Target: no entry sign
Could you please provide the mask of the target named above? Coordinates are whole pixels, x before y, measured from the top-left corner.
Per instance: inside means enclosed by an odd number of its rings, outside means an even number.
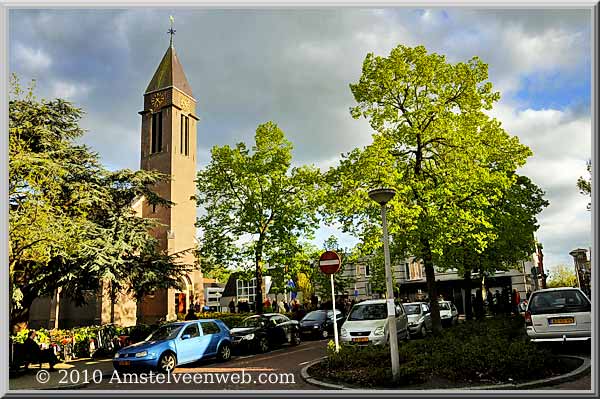
[[[326,274],[334,274],[339,271],[341,264],[341,260],[339,256],[336,252],[332,251],[325,251],[320,257],[319,262],[319,266],[321,271]]]

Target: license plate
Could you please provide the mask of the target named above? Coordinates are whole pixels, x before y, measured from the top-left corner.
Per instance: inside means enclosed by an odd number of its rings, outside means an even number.
[[[555,318],[549,319],[549,324],[556,325],[570,324],[574,324],[574,318],[572,317],[564,317],[562,318]]]
[[[369,338],[367,337],[361,337],[357,338],[353,338],[352,341],[355,342],[368,342],[369,340]]]
[[[121,366],[128,366],[132,363],[129,361],[120,361],[119,364]]]

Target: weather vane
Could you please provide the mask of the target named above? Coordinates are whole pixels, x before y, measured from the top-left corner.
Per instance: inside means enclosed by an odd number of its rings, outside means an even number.
[[[174,19],[175,18],[171,15],[169,19],[170,19],[171,26],[168,32],[170,35],[170,46],[173,46],[173,35],[175,34],[176,30],[173,29]]]

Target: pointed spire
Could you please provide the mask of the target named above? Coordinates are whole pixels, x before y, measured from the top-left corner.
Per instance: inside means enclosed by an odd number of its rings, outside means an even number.
[[[191,88],[184,73],[183,68],[178,58],[173,45],[173,36],[176,32],[173,28],[174,19],[171,15],[170,19],[171,23],[171,27],[168,32],[170,35],[170,45],[163,57],[154,75],[145,92],[148,93],[170,87],[174,87],[180,90],[193,98],[193,96]]]
[[[169,30],[168,31],[169,35],[170,33],[170,47],[173,47],[173,37],[176,31],[176,30],[173,29],[174,22],[174,18],[171,14],[170,17],[169,17],[171,25]]]

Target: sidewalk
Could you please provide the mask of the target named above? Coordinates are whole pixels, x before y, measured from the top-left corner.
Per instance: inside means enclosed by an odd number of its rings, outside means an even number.
[[[72,361],[68,363],[59,363],[55,365],[55,371],[51,372],[47,363],[42,365],[42,369],[38,369],[38,365],[31,365],[26,372],[22,371],[16,376],[9,378],[9,390],[56,389],[61,389],[76,388],[76,386],[89,382],[93,382],[94,377],[98,378],[102,374],[112,373],[113,369],[112,363],[112,359],[102,359],[98,360],[89,358],[85,358]],[[44,380],[45,383],[39,382]]]

